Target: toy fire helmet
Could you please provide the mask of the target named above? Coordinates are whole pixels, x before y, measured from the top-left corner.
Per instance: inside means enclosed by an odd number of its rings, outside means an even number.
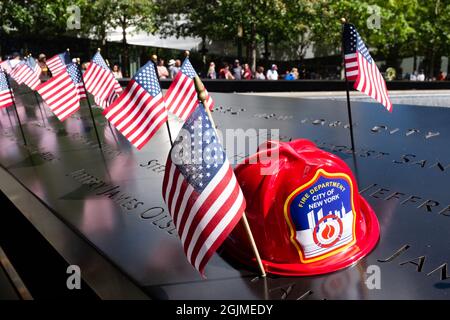
[[[308,140],[301,139],[287,143],[270,140],[253,155],[246,159],[235,171],[247,202],[247,217],[266,271],[273,274],[297,276],[322,274],[332,272],[349,266],[368,254],[375,246],[379,238],[379,226],[377,218],[368,203],[359,195],[357,184],[349,167],[339,157],[318,148]],[[227,253],[245,265],[256,266],[256,261],[243,226],[238,224],[225,243],[224,247]]]

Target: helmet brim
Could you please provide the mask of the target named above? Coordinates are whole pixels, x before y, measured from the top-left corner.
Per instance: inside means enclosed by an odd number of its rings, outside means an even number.
[[[267,273],[284,276],[310,276],[324,274],[334,272],[351,266],[367,255],[374,249],[378,242],[380,233],[379,223],[374,211],[363,197],[359,195],[361,215],[364,219],[360,219],[360,223],[365,225],[358,226],[359,231],[356,235],[357,239],[355,244],[344,251],[325,259],[316,262],[306,263],[290,263],[284,264],[262,259],[264,267]],[[243,247],[232,245],[235,243],[227,240],[224,244],[225,253],[233,259],[248,267],[256,269],[257,267],[256,259],[252,252],[242,251]]]

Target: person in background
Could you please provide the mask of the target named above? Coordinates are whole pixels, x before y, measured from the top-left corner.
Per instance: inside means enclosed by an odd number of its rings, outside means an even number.
[[[158,74],[160,79],[167,79],[169,76],[169,71],[167,69],[164,64],[164,60],[162,59],[160,59],[158,63],[157,70],[158,70]]]
[[[244,64],[243,75],[243,79],[248,80],[252,79],[253,77],[252,71],[251,70],[249,66],[250,65],[246,63]]]
[[[223,64],[223,67],[219,69],[218,77],[221,79],[225,79],[225,68],[229,66],[228,65],[225,61]]]
[[[286,75],[284,76],[284,80],[290,81],[295,80],[294,76],[291,72],[287,71]]]
[[[81,69],[82,73],[84,73],[86,71],[90,64],[90,62],[84,62],[83,64],[82,62]]]
[[[299,78],[299,73],[298,68],[295,67],[291,69],[291,74],[293,74],[294,78],[294,80],[298,80]]]
[[[417,76],[417,81],[425,81],[425,77],[424,72],[423,70],[420,70],[420,72]]]
[[[278,69],[276,64],[274,64],[270,67],[272,68],[268,70],[266,76],[267,80],[278,80],[278,73],[277,71]]]
[[[446,78],[444,73],[442,72],[444,71],[440,71],[437,79],[439,81],[444,81],[445,79]]]
[[[417,71],[413,71],[415,72],[411,73],[409,80],[412,81],[417,81]]]
[[[290,72],[285,76],[285,80],[297,80],[299,76],[298,69],[294,67],[295,68],[292,68]]]
[[[262,66],[258,66],[256,70],[255,77],[255,79],[260,80],[266,80],[266,78],[264,74],[264,68]]]
[[[233,71],[232,74],[234,78],[234,79],[239,80],[243,79],[242,78],[242,68],[238,59],[237,58],[234,62],[234,65],[232,71]]]
[[[234,77],[231,72],[230,72],[228,63],[224,63],[224,67],[219,71],[219,77],[223,79],[230,80],[234,80]]]
[[[113,67],[113,68],[112,72],[114,76],[116,79],[120,79],[124,77],[123,76],[120,68],[119,65],[115,64]]]
[[[19,62],[20,64],[21,58],[21,57],[19,53],[18,52],[14,52],[11,57],[10,62],[11,68],[14,68]]]
[[[40,54],[39,54],[37,63],[41,69],[41,73],[40,77],[41,79],[45,79],[50,77],[50,73],[48,67],[46,63],[46,55],[42,53]]]
[[[172,79],[174,79],[176,75],[179,71],[180,68],[176,66],[176,61],[174,59],[170,59],[168,64],[169,68],[169,77]]]
[[[215,66],[215,63],[214,62],[210,62],[207,74],[207,78],[212,79],[216,79],[217,77]]]

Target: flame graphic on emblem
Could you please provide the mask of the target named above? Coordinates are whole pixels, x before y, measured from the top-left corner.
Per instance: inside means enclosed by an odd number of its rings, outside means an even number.
[[[335,227],[331,225],[326,225],[324,229],[321,234],[322,238],[326,240],[332,238],[335,232]]]

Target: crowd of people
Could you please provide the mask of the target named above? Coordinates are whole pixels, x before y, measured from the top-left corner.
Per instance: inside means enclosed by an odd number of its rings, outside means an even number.
[[[416,71],[410,74],[409,73],[405,75],[405,80],[416,81],[449,81],[450,79],[450,75],[442,71],[440,71],[437,77],[426,77],[423,69],[419,71]]]
[[[267,72],[263,66],[257,66],[255,72],[252,71],[248,63],[241,64],[239,60],[235,59],[233,64],[224,62],[220,68],[217,68],[215,62],[211,61],[205,74],[201,74],[202,78],[213,79],[238,80],[296,80],[305,78],[304,69],[301,77],[297,67],[293,67],[280,74],[277,64],[272,64]],[[182,63],[180,59],[170,59],[166,65],[164,59],[159,59],[157,63],[157,71],[160,79],[174,79],[177,74],[181,69]],[[440,71],[438,76],[429,78],[425,76],[424,70],[404,74],[402,79],[413,81],[437,81],[450,80],[450,75]],[[45,54],[41,53],[36,60],[41,69],[41,77],[46,78],[51,77],[51,73],[47,65],[47,58]],[[123,76],[119,63],[112,66],[112,73],[116,79],[121,79]],[[12,67],[21,61],[21,55],[16,52],[8,57]],[[393,72],[386,72],[386,76],[387,80],[394,80],[397,78],[394,68],[388,68],[394,70]],[[90,62],[84,62],[81,66],[83,73],[87,68]],[[74,63],[77,60],[73,59]]]
[[[248,63],[241,64],[239,60],[235,58],[234,63],[223,62],[219,68],[214,61],[210,61],[206,73],[201,73],[202,78],[213,79],[236,80],[284,80],[315,79],[319,80],[323,78],[318,73],[312,72],[306,73],[303,67],[301,73],[297,67],[288,68],[284,72],[280,72],[276,64],[272,64],[267,70],[262,66],[257,66],[255,72],[252,71]],[[164,60],[160,59],[158,65],[158,71],[160,79],[173,79],[181,67],[181,61],[172,59],[171,58],[166,68]],[[403,74],[403,79],[413,81],[437,81],[450,80],[450,76],[441,71],[437,77],[426,77],[423,69],[410,73]],[[385,77],[388,80],[399,80],[394,68],[387,68],[394,70],[394,73],[386,72]],[[339,73],[332,78],[333,79],[340,79]],[[327,76],[325,79],[329,79]]]
[[[204,77],[210,79],[241,80],[249,80],[253,79],[260,80],[277,80],[281,79],[290,80],[295,80],[299,79],[299,73],[298,68],[295,67],[281,75],[278,72],[278,68],[276,64],[272,64],[266,72],[263,66],[258,66],[255,72],[252,71],[248,63],[241,65],[239,60],[237,58],[233,64],[223,63],[221,68],[217,69],[215,62],[211,61]],[[160,59],[157,68],[160,79],[173,79],[179,71],[181,67],[181,60],[170,59],[166,67],[164,59]]]
[[[242,80],[249,80],[253,79],[258,80],[277,80],[281,79],[288,80],[295,80],[299,79],[299,73],[298,68],[294,67],[283,74],[279,74],[277,65],[272,63],[271,67],[265,72],[264,66],[258,66],[254,73],[251,69],[248,63],[245,63],[241,66],[240,62],[237,58],[232,65],[225,62],[218,72],[216,70],[216,66],[214,62],[210,62],[206,77],[210,79]]]
[[[294,80],[299,79],[299,73],[298,68],[294,68],[281,75],[278,72],[278,68],[276,64],[273,64],[269,70],[265,71],[263,66],[258,66],[255,73],[254,71],[253,73],[248,63],[246,63],[241,66],[240,62],[237,58],[231,66],[225,61],[220,69],[216,69],[216,64],[212,60],[209,64],[206,74],[201,75],[205,78],[212,79],[241,80],[249,80],[253,79],[260,80],[277,80],[281,79],[290,80]],[[160,79],[174,79],[177,74],[181,69],[182,63],[180,59],[170,59],[167,64],[166,64],[164,59],[159,59],[157,65],[158,74]],[[118,65],[114,65],[113,70],[117,79],[121,77],[120,69]],[[119,73],[115,74],[117,70]]]

